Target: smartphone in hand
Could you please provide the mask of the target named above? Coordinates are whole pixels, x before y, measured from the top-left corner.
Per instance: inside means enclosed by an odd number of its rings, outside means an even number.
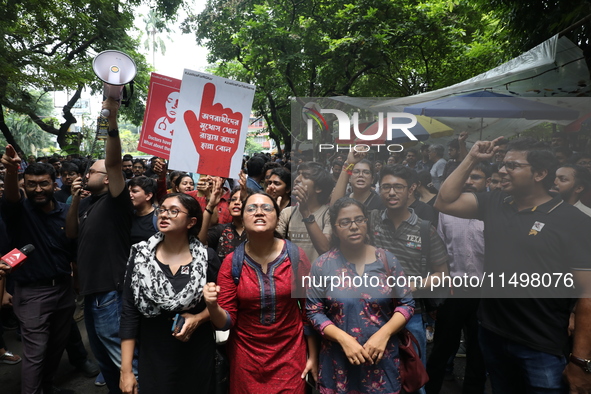
[[[179,314],[177,313],[174,319],[173,324],[171,330],[174,334],[176,334],[180,333],[185,322],[185,318]]]

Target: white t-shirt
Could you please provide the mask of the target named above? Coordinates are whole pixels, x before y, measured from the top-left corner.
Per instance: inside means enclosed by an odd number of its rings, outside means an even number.
[[[587,215],[591,217],[591,208],[587,206],[584,204],[579,200],[573,205]]]
[[[447,161],[445,159],[441,158],[433,165],[430,171],[430,173],[432,177],[432,182],[435,187],[439,190],[440,186],[443,181],[443,175],[445,166]]]
[[[306,224],[302,222],[303,216],[297,207],[287,207],[281,211],[276,231],[282,236],[289,238],[292,242],[303,249],[311,263],[315,261],[319,256],[313,244],[307,229]],[[329,205],[323,205],[316,211],[312,213],[317,224],[325,235],[330,239],[331,230],[330,219],[328,211]],[[295,208],[295,212],[292,212]]]

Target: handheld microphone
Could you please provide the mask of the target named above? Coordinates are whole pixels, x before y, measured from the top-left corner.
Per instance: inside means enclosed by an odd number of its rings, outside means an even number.
[[[36,249],[32,244],[28,244],[21,248],[20,250],[15,248],[0,259],[3,262],[9,265],[13,269],[20,265],[27,257],[31,253]]]

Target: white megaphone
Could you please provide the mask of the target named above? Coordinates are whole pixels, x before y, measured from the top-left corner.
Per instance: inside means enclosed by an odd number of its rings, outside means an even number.
[[[104,83],[104,97],[110,97],[121,102],[123,94],[124,85],[133,81],[137,71],[135,63],[128,55],[122,52],[114,50],[107,50],[98,54],[93,61],[93,71]],[[103,109],[101,113],[104,117],[110,116],[110,110]]]

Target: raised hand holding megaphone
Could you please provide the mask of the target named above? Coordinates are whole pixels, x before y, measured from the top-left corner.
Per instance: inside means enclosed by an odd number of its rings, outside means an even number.
[[[93,70],[98,77],[104,82],[104,91],[103,93],[106,98],[111,98],[121,103],[123,93],[123,89],[125,85],[133,81],[137,71],[135,63],[128,55],[122,52],[114,50],[107,50],[98,54],[93,61]],[[110,113],[109,109],[103,109],[101,113],[104,117],[108,117]]]

